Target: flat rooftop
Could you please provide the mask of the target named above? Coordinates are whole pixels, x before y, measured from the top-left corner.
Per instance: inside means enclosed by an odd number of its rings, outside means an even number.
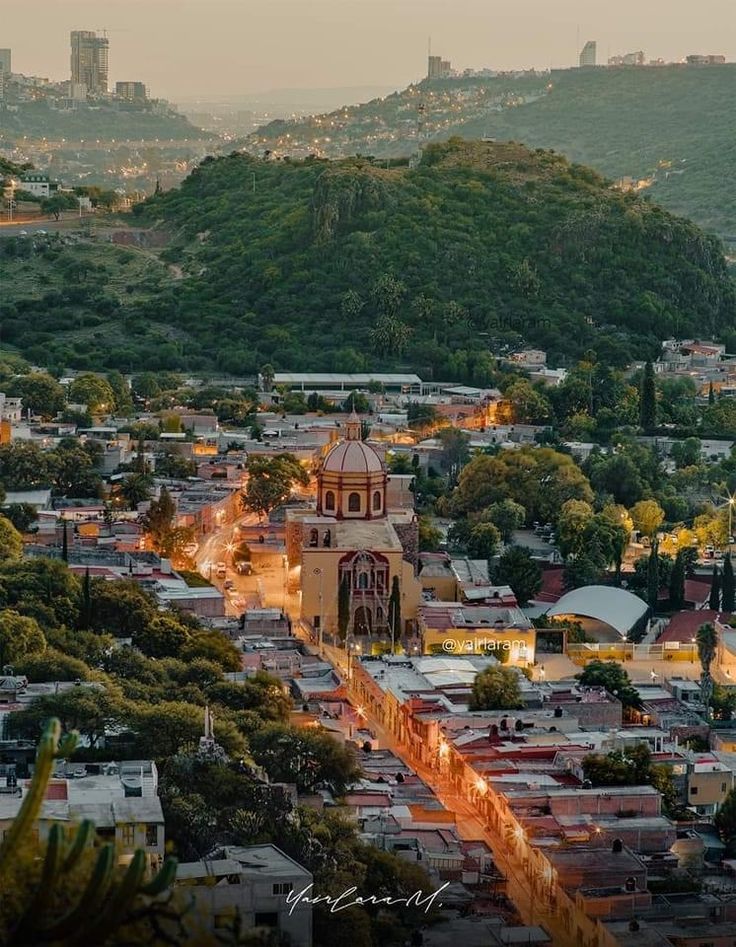
[[[274,384],[302,384],[329,385],[333,384],[339,387],[344,384],[351,385],[369,385],[372,381],[381,383],[385,385],[418,385],[422,383],[418,375],[411,373],[318,373],[308,372],[304,373],[276,372],[274,376]]]

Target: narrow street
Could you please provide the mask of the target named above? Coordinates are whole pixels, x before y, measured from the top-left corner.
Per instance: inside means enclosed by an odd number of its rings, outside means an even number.
[[[201,541],[194,559],[198,572],[213,585],[221,590],[225,597],[226,615],[239,616],[246,607],[254,607],[258,602],[258,592],[256,576],[241,575],[235,570],[232,554],[239,541],[238,535],[240,527],[257,525],[258,519],[254,514],[244,513],[231,523],[224,526]],[[217,566],[218,562],[225,562],[227,573],[225,577],[217,576]],[[224,589],[225,581],[232,581],[233,589]]]
[[[458,794],[438,772],[417,761],[409,752],[409,748],[401,744],[372,717],[368,716],[366,720],[368,727],[377,737],[380,747],[389,749],[420,777],[435,793],[447,810],[455,814],[458,834],[465,841],[483,840],[490,847],[496,865],[508,878],[508,895],[515,905],[524,924],[531,926],[541,925],[552,935],[554,944],[564,945],[569,942],[569,935],[558,916],[543,907],[538,893],[533,890],[533,884],[523,870],[522,863],[509,853],[506,841],[491,831],[486,821],[481,817],[472,803]],[[339,649],[324,643],[322,653],[338,671],[346,685],[353,708],[359,705],[352,692],[347,674],[347,659],[345,653]]]

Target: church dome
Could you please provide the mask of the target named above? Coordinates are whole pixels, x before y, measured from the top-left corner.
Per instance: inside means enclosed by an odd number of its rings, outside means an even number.
[[[318,475],[317,512],[341,519],[370,519],[386,516],[386,497],[387,475],[385,467],[379,455],[360,439],[361,427],[359,419],[353,413],[347,425],[347,439],[333,446],[325,457]]]
[[[378,454],[370,447],[360,440],[348,440],[340,443],[331,449],[324,460],[322,469],[324,473],[347,474],[366,474],[382,472],[383,466]]]

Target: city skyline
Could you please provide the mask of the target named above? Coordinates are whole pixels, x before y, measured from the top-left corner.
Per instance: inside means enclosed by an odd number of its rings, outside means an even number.
[[[724,25],[732,14],[729,0],[709,0],[694,13],[690,4],[650,3],[645,9],[629,0],[593,14],[583,0],[562,0],[552,11],[540,0],[529,0],[522,9],[500,15],[482,0],[378,0],[368,6],[355,0],[313,0],[307,7],[292,0],[258,0],[244,5],[236,0],[108,0],[103,10],[91,0],[72,0],[62,5],[50,0],[6,0],[2,45],[12,48],[15,70],[60,79],[69,77],[69,34],[74,30],[109,31],[111,80],[142,80],[158,94],[171,100],[259,94],[274,89],[325,89],[352,86],[403,86],[425,74],[428,37],[432,37],[432,50],[458,68],[540,68],[574,66],[585,41],[597,40],[599,63],[609,56],[643,48],[648,59],[678,60],[691,53],[719,53],[736,60],[736,37],[724,41]],[[174,41],[161,41],[166,29],[173,31]]]

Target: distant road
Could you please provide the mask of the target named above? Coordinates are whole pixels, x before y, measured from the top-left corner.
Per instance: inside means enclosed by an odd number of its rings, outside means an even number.
[[[19,236],[22,232],[31,233],[41,230],[48,231],[68,230],[78,228],[80,223],[79,215],[74,213],[57,221],[53,219],[34,218],[30,220],[22,221],[13,220],[12,222],[7,219],[0,220],[0,236]],[[81,220],[87,219],[90,215],[85,215]]]

